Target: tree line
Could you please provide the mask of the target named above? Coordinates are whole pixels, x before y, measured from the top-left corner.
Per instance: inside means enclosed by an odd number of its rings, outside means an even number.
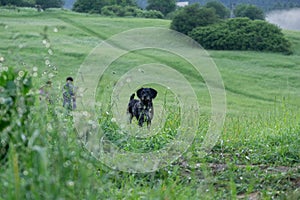
[[[64,1],[62,0],[0,0],[0,6],[9,6],[26,7],[36,7],[41,9],[54,8],[60,8],[64,5]]]
[[[266,12],[271,10],[280,9],[287,9],[296,7],[300,7],[300,1],[298,0],[218,0],[227,7],[230,8],[240,4],[249,4],[257,6]],[[187,0],[190,4],[197,3],[198,3],[201,5],[207,4],[206,3],[210,0]],[[185,0],[181,0],[183,1]]]
[[[55,8],[59,8],[63,6],[64,5],[64,1],[62,0],[0,0],[0,6],[9,6],[26,7],[36,7],[40,9]]]

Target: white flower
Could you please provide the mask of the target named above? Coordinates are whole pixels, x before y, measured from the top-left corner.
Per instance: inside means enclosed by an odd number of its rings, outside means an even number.
[[[69,180],[68,182],[67,180],[67,186],[72,187],[74,186],[74,181]]]
[[[53,53],[52,49],[49,49],[48,52],[50,55],[53,55]]]
[[[46,65],[50,65],[50,61],[47,59],[45,62]]]
[[[25,73],[23,72],[25,71],[19,71],[18,73],[19,77],[23,77]]]
[[[46,45],[46,48],[50,48],[51,44],[50,46],[50,43],[46,43],[45,47]]]

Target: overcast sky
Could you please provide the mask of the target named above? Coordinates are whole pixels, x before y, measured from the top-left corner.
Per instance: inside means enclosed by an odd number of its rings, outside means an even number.
[[[298,9],[284,10],[278,11],[274,11],[270,13],[267,14],[266,20],[270,22],[271,23],[276,24],[282,28],[284,29],[293,30],[299,30],[300,32],[300,8],[296,8]]]

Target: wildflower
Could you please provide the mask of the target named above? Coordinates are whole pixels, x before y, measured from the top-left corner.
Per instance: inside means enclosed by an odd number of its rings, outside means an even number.
[[[68,182],[67,180],[67,186],[72,187],[74,186],[74,181],[69,180]]]
[[[20,76],[18,77],[23,77],[25,73],[23,72],[25,71],[19,71],[18,75]]]
[[[47,59],[46,61],[45,59],[45,64],[48,65],[50,65],[50,61]]]

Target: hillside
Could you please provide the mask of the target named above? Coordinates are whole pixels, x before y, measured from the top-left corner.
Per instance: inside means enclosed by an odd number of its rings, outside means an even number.
[[[84,14],[58,9],[52,9],[41,12],[28,8],[13,10],[0,8],[0,111],[5,105],[14,106],[13,112],[0,112],[10,124],[0,135],[0,199],[189,199],[299,199],[300,127],[300,31],[284,31],[285,36],[292,42],[294,54],[289,56],[283,54],[248,51],[204,51],[193,41],[183,35],[169,31],[170,20],[106,17],[95,14]],[[138,127],[136,120],[129,124],[126,119],[118,116],[125,116],[130,95],[143,86],[156,88],[159,94],[153,101],[155,113],[151,127]],[[74,85],[78,88],[77,97],[78,108],[73,112],[67,112],[62,106],[62,87],[67,76],[74,76]],[[48,79],[52,81],[54,103],[50,104],[40,99],[38,90]],[[223,100],[224,88],[226,95],[226,110],[218,104]],[[5,75],[10,69],[16,70],[15,79],[10,82],[12,75]],[[32,73],[32,85],[29,93],[21,93],[29,88],[31,83],[26,77]],[[215,80],[221,76],[224,87]],[[28,105],[32,98],[36,97],[34,104]],[[5,98],[14,95],[18,98]]]

